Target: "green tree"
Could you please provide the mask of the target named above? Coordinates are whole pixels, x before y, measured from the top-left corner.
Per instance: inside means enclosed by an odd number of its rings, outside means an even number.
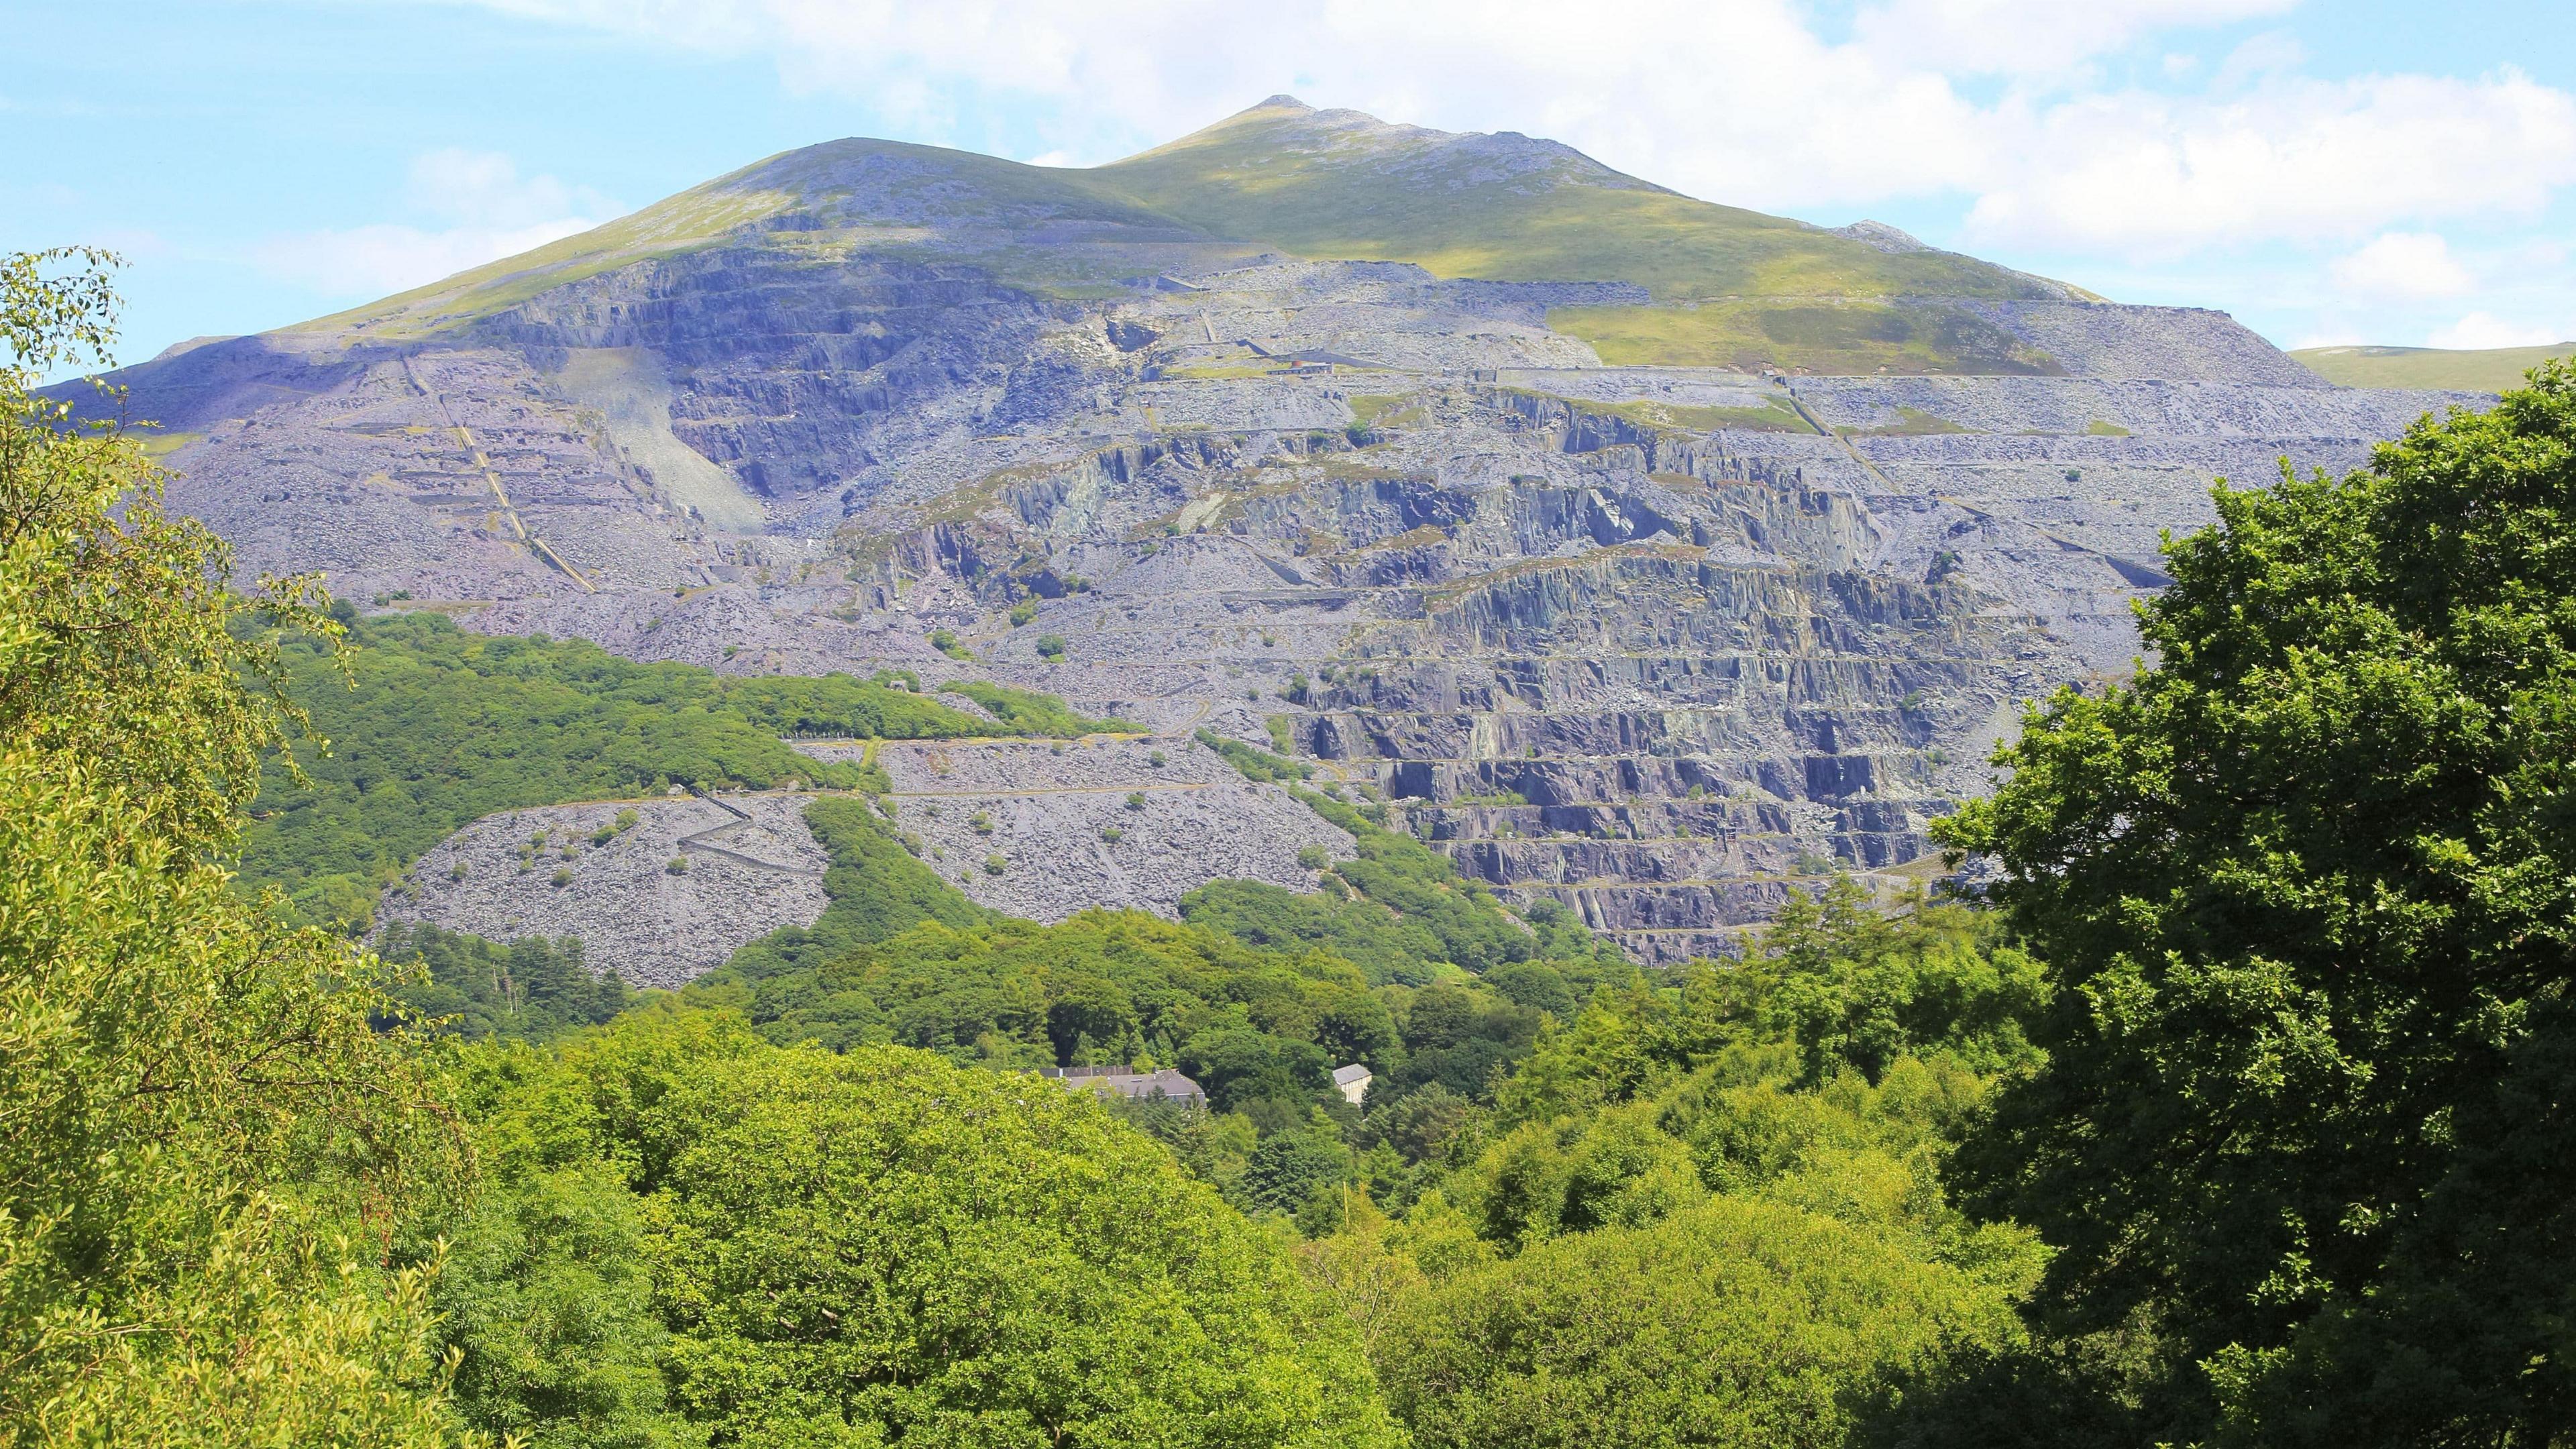
[[[478,1426],[524,1437],[537,1449],[652,1449],[686,1442],[668,1408],[660,1362],[670,1338],[655,1310],[643,1204],[607,1164],[579,1161],[547,1170],[515,1170],[498,1177],[452,1228],[453,1242],[434,1289],[442,1340],[459,1355],[453,1391],[458,1407]]]
[[[1389,1397],[1423,1444],[1839,1444],[1863,1430],[1899,1436],[1922,1425],[1897,1413],[1919,1395],[1947,1396],[1967,1363],[2020,1363],[2014,1305],[2037,1275],[2041,1253],[2027,1230],[1970,1221],[1946,1196],[1940,1164],[1998,1074],[2028,1061],[2019,1013],[2035,1005],[2029,993],[1977,989],[2005,976],[1991,930],[1957,907],[1922,904],[1883,920],[1855,890],[1837,889],[1792,908],[1745,962],[1597,990],[1575,1019],[1544,1034],[1482,1110],[1436,1083],[1371,1108],[1358,1172],[1403,1218],[1387,1226],[1343,1193],[1345,1226],[1304,1258],[1365,1326]],[[1446,986],[1413,994],[1406,1033],[1418,1056],[1468,1038],[1483,1011],[1473,993]]]
[[[277,692],[277,631],[334,632],[310,581],[275,582],[250,597],[231,593],[225,546],[197,523],[160,512],[158,473],[112,419],[95,426],[29,389],[34,375],[67,362],[103,360],[115,305],[97,252],[0,257],[0,543],[0,1443],[433,1444],[454,1439],[433,1346],[420,1222],[462,1179],[462,1157],[431,1082],[402,1039],[370,1029],[380,999],[352,951],[233,894],[221,863],[261,760],[297,723]]]
[[[459,1384],[497,1390],[471,1402],[492,1426],[535,1429],[542,1442],[605,1443],[620,1422],[643,1444],[659,1434],[730,1444],[927,1443],[1093,1446],[1391,1446],[1402,1441],[1385,1417],[1354,1331],[1299,1281],[1284,1251],[1087,1094],[1038,1077],[953,1067],[924,1051],[868,1047],[843,1055],[770,1047],[720,1013],[650,1010],[551,1049],[494,1050],[470,1095],[496,1177],[552,1193],[566,1171],[612,1170],[643,1203],[630,1215],[599,1207],[506,1209],[494,1249],[561,1274],[645,1262],[662,1340],[627,1320],[572,1323],[548,1302],[597,1301],[587,1286],[554,1290],[526,1273],[485,1275],[455,1303],[474,1306]],[[567,1220],[566,1244],[587,1233],[601,1253],[538,1247],[527,1222]],[[663,1370],[662,1406],[623,1368],[651,1357]]]
[[[1946,827],[1947,842],[2003,862],[1995,895],[2048,971],[2055,992],[2034,1034],[2048,1065],[2006,1093],[1967,1167],[1979,1204],[2038,1227],[2057,1248],[2038,1301],[2041,1322],[2070,1341],[2124,1334],[2155,1346],[2126,1392],[2180,1436],[2266,1442],[2550,1443],[2576,1423],[2576,1373],[2563,1328],[2576,1314],[2576,1155],[2568,1152],[2570,986],[2576,976],[2576,442],[2576,373],[2554,364],[2490,412],[2424,420],[2349,478],[2284,478],[2270,491],[2217,491],[2217,526],[2168,547],[2174,585],[2142,608],[2153,664],[2128,685],[2058,695],[2026,718],[2006,786]]]
[[[1878,1386],[1890,1375],[1963,1346],[2001,1342],[2012,1333],[2010,1310],[1958,1270],[1921,1261],[1859,1229],[1775,1203],[1722,1198],[1649,1227],[1607,1229],[1553,1241],[1513,1259],[1459,1274],[1417,1297],[1380,1338],[1381,1377],[1390,1402],[1426,1449],[1657,1449],[1689,1445],[1827,1449],[1845,1442]]]
[[[430,925],[397,922],[379,933],[376,949],[385,961],[405,969],[388,993],[418,1019],[440,1030],[472,1038],[500,1035],[542,1040],[583,1025],[605,1023],[633,1002],[634,996],[614,971],[595,975],[584,962],[579,938],[523,937],[504,944]]]

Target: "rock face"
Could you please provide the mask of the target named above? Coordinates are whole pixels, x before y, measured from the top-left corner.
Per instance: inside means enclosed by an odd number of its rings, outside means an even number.
[[[804,796],[787,793],[586,804],[502,812],[475,822],[430,851],[381,907],[385,919],[418,921],[503,940],[530,935],[581,937],[587,960],[640,986],[676,987],[727,958],[737,947],[783,926],[810,926],[828,904],[821,884],[827,858],[802,819]],[[637,819],[621,831],[616,821],[629,810]]]
[[[1279,792],[1220,777],[1192,729],[1290,746],[1515,900],[1559,899],[1650,961],[1717,949],[1817,870],[1893,868],[1926,853],[1928,821],[1985,785],[1983,759],[2025,698],[2130,667],[2133,599],[2159,586],[2158,535],[2206,523],[2210,482],[2265,483],[2281,461],[2344,470],[2425,411],[2486,396],[2332,388],[2219,313],[2113,305],[1863,225],[1838,233],[1687,201],[1526,137],[1456,138],[1273,102],[1202,136],[1093,173],[1049,171],[923,148],[846,141],[774,158],[594,233],[323,325],[206,345],[128,372],[136,409],[183,434],[171,497],[233,538],[246,570],[327,568],[340,592],[458,605],[471,628],[584,635],[623,653],[740,671],[913,670],[1031,685],[1161,730],[1150,746],[887,751],[902,829],[980,901],[1048,918],[1093,902],[1162,908],[1212,873],[1305,883],[1296,847],[1349,843]],[[714,947],[621,959],[602,936],[637,911],[748,926],[820,909],[819,889],[729,870],[526,887],[512,854],[539,812],[442,846],[470,868],[451,890],[437,854],[419,872],[427,918],[498,932],[580,929],[598,959],[667,978]],[[1701,234],[1619,232],[1640,215],[1849,278],[1842,301],[1743,299],[1741,278],[1676,274]],[[1249,182],[1275,161],[1309,200],[1274,234]],[[1586,206],[1606,219],[1576,252],[1548,220]],[[1603,359],[1702,346],[1703,365],[1607,365]],[[928,645],[938,626],[973,648],[962,664]]]
[[[1182,895],[1215,879],[1253,879],[1304,891],[1316,888],[1317,873],[1298,864],[1300,850],[1320,846],[1336,858],[1349,858],[1355,842],[1277,786],[1250,784],[1213,752],[1187,738],[1153,743],[1100,740],[1055,746],[1020,742],[885,745],[876,756],[895,784],[888,798],[895,825],[919,856],[980,903],[1010,914],[1053,923],[1088,907],[1135,908],[1174,918]]]

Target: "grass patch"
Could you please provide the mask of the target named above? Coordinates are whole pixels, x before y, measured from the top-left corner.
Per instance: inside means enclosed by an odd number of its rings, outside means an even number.
[[[1363,394],[1350,397],[1347,401],[1358,427],[1367,429],[1397,422],[1414,411],[1411,398],[1406,395]]]
[[[830,857],[823,885],[830,903],[811,928],[786,927],[741,947],[722,970],[738,976],[769,977],[813,969],[860,946],[884,941],[927,921],[962,930],[988,925],[1005,918],[969,899],[910,853],[859,799],[838,796],[808,802],[805,820]]]
[[[2576,340],[2538,347],[2468,350],[2372,346],[2339,346],[2299,350],[2289,354],[2313,372],[2333,383],[2353,387],[2502,392],[2525,387],[2525,372],[2547,360],[2576,355]]]
[[[1568,977],[1585,983],[1625,970],[1624,958],[1559,909],[1534,910],[1527,924],[1509,914],[1482,883],[1461,877],[1447,857],[1405,834],[1380,827],[1349,805],[1292,785],[1296,797],[1355,838],[1355,856],[1332,866],[1325,893],[1309,895],[1248,881],[1215,881],[1183,897],[1182,916],[1250,943],[1280,949],[1321,948],[1360,962],[1374,981],[1426,985],[1440,978],[1443,966],[1479,973],[1515,962],[1542,960],[1560,963]]]
[[[1203,727],[1194,733],[1197,741],[1221,756],[1249,780],[1262,783],[1309,779],[1314,767],[1217,734]]]
[[[1234,380],[1266,377],[1280,370],[1279,364],[1261,362],[1212,364],[1183,364],[1166,367],[1157,375],[1164,380]]]
[[[1703,432],[1731,429],[1812,434],[1818,431],[1787,397],[1770,396],[1758,407],[1694,406],[1635,401],[1612,404],[1578,404],[1612,413],[1645,426]]]
[[[1608,364],[1620,365],[1724,366],[1750,370],[1774,367],[1826,374],[2041,374],[2059,371],[2054,362],[1969,312],[1939,306],[1902,306],[1876,301],[1784,303],[1753,300],[1675,306],[1552,308],[1547,326],[1589,342]]]
[[[1144,726],[1114,716],[1097,718],[1077,715],[1057,696],[985,682],[960,680],[943,686],[941,691],[971,700],[994,717],[1003,727],[1000,733],[1046,738],[1069,739],[1097,733],[1144,733]]]

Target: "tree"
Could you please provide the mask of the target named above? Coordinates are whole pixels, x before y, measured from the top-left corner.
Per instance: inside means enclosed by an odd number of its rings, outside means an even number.
[[[370,1012],[385,1005],[353,951],[234,894],[221,864],[261,761],[298,723],[279,690],[277,631],[334,637],[318,588],[288,580],[246,597],[230,592],[227,550],[199,524],[160,513],[158,473],[112,419],[92,426],[29,387],[42,369],[105,358],[115,303],[99,252],[0,257],[0,330],[13,360],[0,370],[0,1443],[429,1444],[451,1441],[426,1294],[434,1252],[413,1237],[427,1207],[456,1190],[463,1165],[433,1084],[401,1038],[371,1031]]]
[[[2040,1322],[2064,1337],[2142,1335],[2159,1346],[2129,1391],[2184,1434],[2267,1441],[2547,1443],[2576,1423],[2576,1365],[2561,1336],[2576,1307],[2576,1154],[2570,1154],[2570,986],[2576,982],[2576,373],[2561,363],[2487,413],[2424,420],[2349,478],[2285,476],[2271,491],[2218,490],[2216,527],[2168,546],[2173,585],[2141,610],[2154,663],[2129,684],[2061,693],[2027,716],[2005,786],[1946,825],[1949,845],[1998,858],[2006,872],[1993,893],[2047,970],[2054,994],[2034,1033],[2048,1065],[2005,1094],[1965,1173],[1981,1209],[2035,1225],[2057,1249],[2038,1299]]]
[[[602,1443],[622,1416],[647,1443],[646,1394],[620,1365],[657,1359],[667,1386],[661,1431],[725,1444],[918,1442],[1084,1446],[1391,1446],[1396,1444],[1353,1330],[1299,1281],[1283,1247],[1185,1176],[1170,1154],[1082,1092],[1036,1076],[951,1066],[926,1051],[870,1046],[841,1055],[768,1045],[724,1013],[650,1008],[552,1049],[488,1048],[470,1100],[496,1177],[532,1202],[566,1201],[561,1213],[520,1206],[487,1216],[490,1241],[461,1240],[458,1258],[546,1265],[544,1276],[490,1272],[454,1301],[473,1324],[459,1381],[485,1425],[536,1430],[545,1442]],[[577,1272],[624,1277],[629,1263],[648,1262],[661,1341],[630,1323],[573,1323],[547,1303],[578,1298]],[[608,1171],[641,1200],[624,1213],[596,1203],[589,1186]],[[577,1253],[542,1242],[549,1218],[559,1245],[585,1236],[602,1247]]]
[[[1647,1227],[1607,1229],[1549,1241],[1515,1258],[1456,1275],[1416,1298],[1379,1340],[1380,1375],[1391,1403],[1425,1449],[1644,1449],[1686,1445],[1839,1446],[1882,1377],[1959,1346],[1997,1343],[2011,1333],[2009,1310],[1957,1270],[1917,1260],[1864,1231],[1778,1203],[1722,1198]]]

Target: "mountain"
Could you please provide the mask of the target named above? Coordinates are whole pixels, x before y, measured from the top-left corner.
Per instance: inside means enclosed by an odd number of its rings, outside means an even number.
[[[2576,355],[2576,342],[2564,342],[2550,346],[2467,350],[2357,345],[2330,346],[2296,351],[2289,355],[2325,379],[2343,386],[2373,388],[2438,388],[2498,392],[2522,386],[2525,372],[2545,361]]]
[[[1647,363],[1890,363],[1894,370],[2047,371],[2047,359],[1971,311],[1912,299],[2070,300],[2075,290],[1901,239],[1895,246],[1740,209],[1711,205],[1620,174],[1561,144],[1517,135],[1454,135],[1379,122],[1354,111],[1315,111],[1282,95],[1197,133],[1094,173],[1122,193],[1220,235],[1260,238],[1302,258],[1415,262],[1438,276],[1521,281],[1580,279],[1636,283],[1646,294],[1625,306],[1558,309],[1550,325],[1593,344],[1608,361]]]
[[[1276,786],[1219,793],[1207,737],[1293,756],[1523,906],[1554,900],[1647,960],[1717,949],[1818,872],[1921,870],[1927,821],[1984,784],[1983,758],[2029,696],[2130,666],[2133,598],[2159,585],[2158,536],[2206,522],[2211,479],[2264,480],[2280,460],[2344,468],[2427,409],[2484,395],[2337,388],[2217,312],[2128,306],[1924,245],[1876,222],[1833,230],[1683,198],[1545,140],[1432,132],[1278,98],[1121,163],[1069,171],[886,141],[840,140],[769,158],[583,235],[328,319],[184,349],[123,372],[135,414],[164,420],[173,499],[230,537],[245,572],[326,569],[344,597],[447,612],[477,631],[587,637],[623,654],[752,674],[911,669],[927,688],[962,679],[1034,687],[1156,730],[1152,743],[1016,750],[888,749],[894,808],[939,866],[987,905],[1052,919],[1089,902],[1172,907],[1196,883],[1249,870],[1309,887]],[[535,872],[524,883],[475,881],[479,912],[541,928],[561,904]],[[432,873],[403,908],[438,921],[459,893]],[[1177,804],[1124,826],[1123,795],[1156,791]]]

